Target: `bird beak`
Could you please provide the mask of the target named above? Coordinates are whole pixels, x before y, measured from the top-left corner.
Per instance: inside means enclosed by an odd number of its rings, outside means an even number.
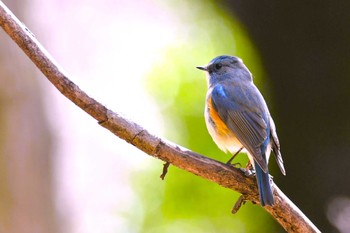
[[[208,71],[207,67],[205,66],[197,66],[196,68],[204,71]]]

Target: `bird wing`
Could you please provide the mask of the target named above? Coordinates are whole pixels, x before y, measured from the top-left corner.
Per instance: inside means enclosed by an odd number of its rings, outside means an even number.
[[[225,89],[223,85],[218,84],[213,88],[211,96],[215,110],[217,111],[220,117],[237,138],[253,157],[264,172],[268,171],[265,153],[268,142],[269,144],[268,111],[266,105],[259,91],[253,86],[257,91],[249,92],[247,95],[247,92],[242,90],[242,86],[230,86],[230,90]],[[264,149],[261,147],[264,143]]]
[[[273,120],[270,116],[271,137],[272,135],[272,149],[274,153],[276,161],[279,167],[282,174],[285,175],[286,175],[286,172],[283,164],[283,160],[280,151],[280,146],[278,138],[276,131],[276,128]]]

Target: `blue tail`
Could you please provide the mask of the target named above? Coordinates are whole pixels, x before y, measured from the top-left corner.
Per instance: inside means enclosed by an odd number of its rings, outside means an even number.
[[[263,171],[258,164],[254,161],[255,166],[256,176],[258,187],[261,205],[263,206],[268,205],[272,206],[274,203],[274,199],[272,189],[270,182],[269,174],[264,172]]]

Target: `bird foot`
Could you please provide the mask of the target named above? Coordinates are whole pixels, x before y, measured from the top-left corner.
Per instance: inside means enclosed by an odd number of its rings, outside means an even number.
[[[249,177],[254,177],[255,175],[255,170],[251,169],[245,169],[245,175]]]

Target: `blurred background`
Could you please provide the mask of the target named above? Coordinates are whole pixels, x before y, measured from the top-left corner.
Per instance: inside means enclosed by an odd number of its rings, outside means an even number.
[[[225,162],[230,157],[219,150],[208,135],[203,118],[206,84],[205,75],[194,67],[206,64],[217,55],[227,54],[240,56],[254,75],[255,82],[265,97],[277,127],[288,176],[283,177],[272,159],[270,167],[275,182],[292,201],[324,232],[350,232],[350,168],[350,122],[349,118],[350,82],[350,1],[251,1],[235,0],[209,1],[103,0],[99,1],[25,0],[3,0],[73,78],[74,82],[90,95],[114,111],[120,112],[152,132],[209,157]],[[147,232],[285,232],[260,206],[248,203],[235,215],[229,213],[239,194],[171,166],[164,182],[159,177],[162,170],[162,162],[142,153],[99,126],[95,121],[60,94],[44,77],[1,29],[0,32],[0,232],[18,233],[27,232],[78,233]],[[245,163],[247,157],[241,154],[237,161]]]

